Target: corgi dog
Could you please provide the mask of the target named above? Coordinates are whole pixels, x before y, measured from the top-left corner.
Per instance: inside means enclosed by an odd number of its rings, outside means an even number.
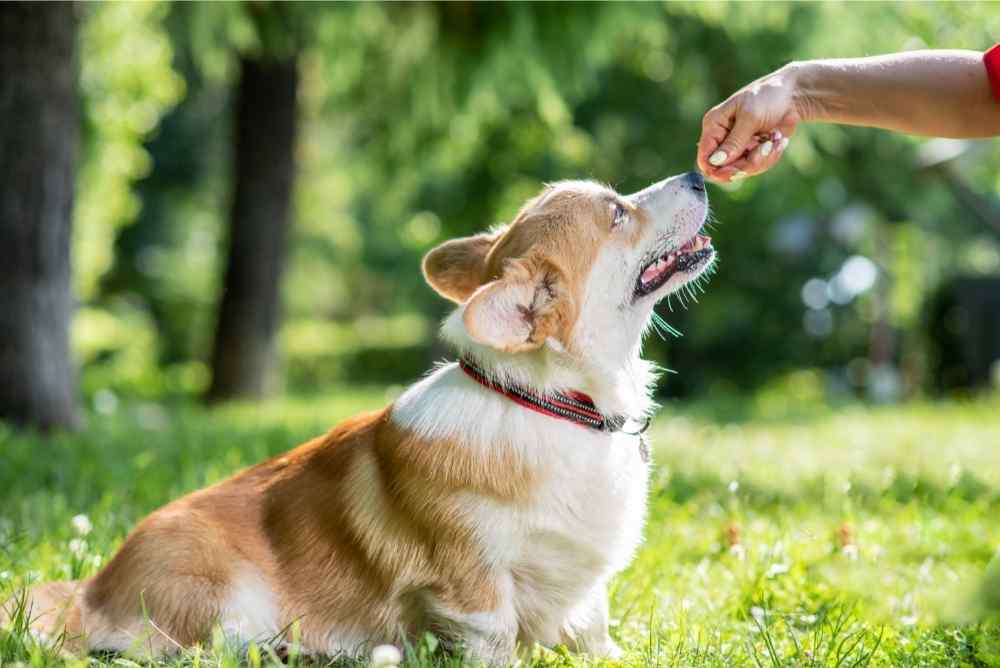
[[[657,301],[704,275],[716,258],[709,238],[700,234],[709,209],[702,175],[692,172],[663,180],[627,197],[594,182],[566,181],[549,185],[525,204],[510,225],[443,243],[423,258],[423,274],[432,288],[456,305],[441,329],[460,361],[439,366],[386,408],[349,419],[307,443],[167,505],[142,520],[98,574],[83,581],[39,583],[22,598],[37,636],[62,639],[69,652],[97,650],[164,654],[211,639],[215,629],[240,642],[298,643],[302,652],[355,657],[381,643],[402,644],[429,630],[469,660],[499,667],[514,660],[518,646],[566,644],[572,650],[613,658],[622,652],[608,634],[607,583],[628,564],[641,540],[646,508],[648,462],[640,432],[649,419],[654,368],[640,357],[642,340]]]

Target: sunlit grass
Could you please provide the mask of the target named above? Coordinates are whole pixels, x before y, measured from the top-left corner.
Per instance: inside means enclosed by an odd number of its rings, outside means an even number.
[[[1000,400],[986,399],[964,403],[922,404],[874,409],[852,406],[833,412],[818,410],[796,416],[723,416],[713,405],[666,405],[652,431],[656,454],[646,541],[633,564],[612,586],[612,633],[628,652],[623,666],[1000,666],[1000,628],[978,620],[973,593],[1000,541]],[[356,411],[380,406],[392,392],[372,389],[320,398],[224,407],[211,414],[196,408],[125,404],[110,418],[91,417],[87,431],[45,439],[0,433],[0,590],[5,598],[30,581],[90,576],[102,565],[138,519],[167,500],[229,475],[232,471],[296,444]],[[271,665],[279,660],[268,648],[232,649],[219,640],[165,662],[177,666]],[[85,665],[62,657],[18,631],[0,635],[0,665]],[[532,665],[569,666],[597,663],[559,651],[534,651]],[[453,663],[426,639],[406,654],[410,664]],[[135,666],[129,658],[101,656],[87,660],[93,665]]]

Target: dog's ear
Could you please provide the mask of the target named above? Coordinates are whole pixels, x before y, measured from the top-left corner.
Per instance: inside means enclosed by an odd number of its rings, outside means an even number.
[[[548,261],[507,260],[502,277],[479,288],[467,302],[462,319],[472,340],[509,352],[517,352],[536,349],[545,343],[547,338],[565,333],[573,319],[573,302],[565,288],[564,273]]]
[[[491,232],[447,241],[428,252],[423,259],[422,268],[425,279],[430,286],[442,296],[459,304],[464,303],[481,285],[484,278],[486,259],[495,242],[504,230],[500,229]]]

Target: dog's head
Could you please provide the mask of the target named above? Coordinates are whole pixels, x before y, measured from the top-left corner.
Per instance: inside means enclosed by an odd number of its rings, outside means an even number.
[[[635,351],[656,302],[698,278],[711,266],[716,255],[709,238],[699,233],[709,212],[702,176],[693,172],[663,180],[629,196],[621,196],[608,187],[591,182],[567,181],[547,186],[540,194],[527,202],[510,225],[479,235],[447,241],[427,254],[422,265],[427,282],[441,295],[461,305],[463,326],[471,340],[507,352],[533,351],[547,345],[582,359],[600,359],[612,363]]]

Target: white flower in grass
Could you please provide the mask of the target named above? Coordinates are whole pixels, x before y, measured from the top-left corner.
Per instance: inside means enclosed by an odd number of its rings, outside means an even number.
[[[857,545],[853,544],[846,544],[842,549],[843,556],[849,560],[856,560],[860,557],[859,552]]]
[[[764,624],[766,617],[766,611],[762,607],[756,606],[750,607],[750,613],[754,620],[759,624]]]
[[[790,568],[789,564],[785,563],[773,563],[768,569],[766,573],[766,578],[773,578],[780,575],[784,574],[788,572]]]
[[[69,541],[69,550],[74,556],[79,557],[83,555],[86,551],[88,546],[86,541],[80,538],[76,538]]]
[[[918,618],[917,614],[911,614],[900,618],[900,621],[903,626],[913,626],[917,624]]]
[[[393,645],[385,644],[374,647],[371,656],[371,662],[372,668],[387,668],[397,666],[402,662],[402,654],[398,648]]]
[[[92,525],[88,517],[83,514],[78,514],[71,519],[71,524],[78,535],[84,536],[90,533],[92,529]]]

